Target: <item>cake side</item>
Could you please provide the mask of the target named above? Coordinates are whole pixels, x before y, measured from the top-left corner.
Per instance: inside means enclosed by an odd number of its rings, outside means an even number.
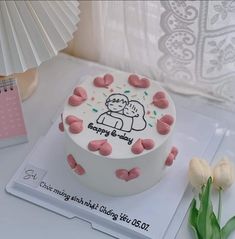
[[[166,141],[156,150],[150,152],[146,155],[139,155],[134,158],[124,159],[119,159],[111,160],[106,157],[102,157],[97,154],[91,154],[86,150],[80,147],[68,137],[66,137],[66,151],[67,155],[72,155],[77,165],[72,167],[76,177],[79,177],[79,182],[88,187],[96,191],[104,193],[108,195],[117,196],[125,196],[139,193],[148,189],[155,185],[163,177],[165,170],[165,161],[171,151],[172,145],[171,139]],[[122,170],[122,174],[117,174],[118,170]],[[75,167],[79,164],[79,168]]]

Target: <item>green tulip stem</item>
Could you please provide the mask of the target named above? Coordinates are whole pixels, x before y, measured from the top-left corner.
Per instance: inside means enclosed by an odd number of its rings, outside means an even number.
[[[218,216],[217,217],[219,225],[220,223],[221,217],[222,203],[222,189],[220,186],[219,191],[219,196],[218,211]]]

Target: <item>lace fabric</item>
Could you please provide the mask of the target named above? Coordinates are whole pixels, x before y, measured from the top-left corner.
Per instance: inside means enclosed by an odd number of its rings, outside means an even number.
[[[162,1],[94,1],[92,6],[94,21],[94,29],[99,51],[99,61],[104,64],[124,70],[134,72],[145,75],[160,82],[175,92],[190,95],[198,95],[222,102],[222,106],[235,110],[235,1],[173,1],[166,0]]]

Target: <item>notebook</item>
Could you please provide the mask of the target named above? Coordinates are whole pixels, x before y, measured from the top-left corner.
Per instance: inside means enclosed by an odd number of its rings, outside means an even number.
[[[27,142],[27,134],[22,111],[21,102],[16,80],[14,79],[6,79],[4,80],[0,80],[0,148],[6,147],[12,145]]]

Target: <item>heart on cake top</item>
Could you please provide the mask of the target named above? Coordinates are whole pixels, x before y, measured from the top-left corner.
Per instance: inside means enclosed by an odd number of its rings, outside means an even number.
[[[150,81],[146,78],[140,78],[138,75],[132,74],[128,77],[128,83],[133,86],[139,88],[148,88],[150,85]]]
[[[73,92],[73,95],[69,97],[68,102],[71,106],[78,106],[84,102],[87,98],[87,94],[85,89],[79,86],[75,88]]]
[[[94,140],[90,141],[88,145],[88,149],[91,151],[99,151],[100,154],[104,156],[107,156],[111,154],[112,152],[112,147],[110,143],[108,143],[107,139],[104,139],[100,140]]]
[[[114,79],[112,75],[110,74],[106,74],[102,77],[96,77],[93,82],[93,84],[97,87],[102,87],[106,88],[113,83]]]
[[[167,98],[166,99],[166,94],[162,91],[158,91],[158,92],[154,94],[153,99],[153,104],[157,107],[163,109],[167,108],[169,106],[169,102]]]
[[[170,132],[171,126],[174,122],[174,120],[173,116],[172,116],[168,114],[165,115],[161,118],[157,120],[157,122],[156,127],[159,134],[164,135],[168,134]]]
[[[151,139],[139,139],[132,145],[131,150],[134,154],[139,154],[143,152],[144,150],[145,148],[145,150],[149,150],[153,148],[155,144],[153,140]]]
[[[76,134],[80,133],[83,129],[83,120],[75,116],[71,115],[70,115],[66,117],[65,121],[69,126],[69,131],[74,134]]]

